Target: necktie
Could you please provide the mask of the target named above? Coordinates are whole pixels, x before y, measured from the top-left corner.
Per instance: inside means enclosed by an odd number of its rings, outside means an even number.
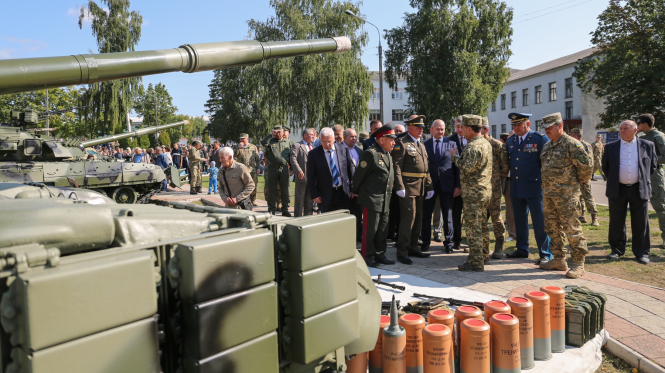
[[[521,146],[523,140],[522,137],[519,137],[519,144],[517,145]]]
[[[333,186],[338,186],[341,184],[340,181],[340,175],[336,165],[332,150],[329,151],[330,163],[331,171],[333,179]]]
[[[311,149],[311,144],[308,143],[308,147],[311,152],[312,147]]]
[[[442,140],[436,140],[435,155],[435,160],[438,162],[440,158],[440,141]]]

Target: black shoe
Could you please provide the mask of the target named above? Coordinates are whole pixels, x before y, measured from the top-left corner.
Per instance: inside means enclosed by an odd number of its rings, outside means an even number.
[[[291,217],[291,216],[290,212],[286,211],[283,211],[282,214],[282,216],[287,217]]]
[[[507,258],[528,258],[528,254],[527,256],[525,256],[521,254],[516,251],[512,253],[506,255]]]
[[[420,258],[426,258],[430,257],[430,254],[424,253],[420,251],[409,251],[408,255]]]
[[[436,242],[443,242],[442,237],[439,235],[435,235],[433,239]]]
[[[609,255],[608,254],[607,259],[615,260],[619,259],[620,256],[618,254],[614,253],[613,253]]]
[[[408,264],[409,265],[413,264],[413,261],[409,258],[406,256],[397,256],[397,260],[402,263],[404,264]]]
[[[430,244],[423,244],[421,247],[421,252],[425,252],[429,250],[430,248]]]
[[[457,266],[460,271],[467,271],[480,272],[484,272],[484,267],[476,267],[472,265],[467,262]]]
[[[375,260],[377,262],[381,264],[390,265],[396,264],[395,263],[395,261],[389,260],[385,255],[381,254],[382,255],[376,255]]]
[[[635,259],[638,261],[638,263],[646,265],[650,263],[650,261],[649,257],[645,255],[646,256],[639,257]]]
[[[367,267],[375,268],[379,267],[379,263],[376,261],[372,259],[370,261],[366,260],[366,263]]]
[[[450,254],[453,253],[453,249],[452,246],[448,245],[444,247],[444,253]]]
[[[460,244],[461,243],[457,243],[453,245],[453,250],[459,250],[461,249]]]

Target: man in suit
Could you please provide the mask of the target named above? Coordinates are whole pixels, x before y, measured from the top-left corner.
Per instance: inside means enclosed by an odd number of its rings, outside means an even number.
[[[432,217],[437,199],[440,205],[440,212],[443,222],[444,252],[448,253],[452,253],[453,232],[452,211],[454,198],[453,195],[455,188],[460,188],[459,170],[453,166],[452,160],[450,154],[450,150],[457,147],[456,143],[445,136],[445,124],[442,120],[438,119],[431,124],[430,132],[433,137],[424,142],[428,158],[428,166],[429,172],[432,182],[434,194],[432,198],[428,199],[424,202],[423,219],[421,233],[421,238],[423,242],[422,251],[427,251],[431,243],[431,225]]]
[[[549,140],[543,134],[530,130],[530,114],[516,113],[512,113],[508,115],[516,135],[508,138],[506,145],[506,151],[509,164],[511,196],[517,236],[516,251],[506,256],[510,258],[529,258],[529,233],[528,214],[530,213],[540,258],[536,264],[545,264],[553,258],[549,248],[550,240],[545,231],[543,207],[543,199],[541,169],[541,155],[543,146]]]
[[[648,202],[652,195],[651,176],[656,172],[658,159],[655,148],[654,143],[636,137],[637,125],[633,120],[627,120],[620,125],[619,134],[621,139],[606,145],[602,160],[602,168],[607,180],[606,186],[610,215],[610,222],[608,238],[612,252],[608,258],[617,259],[625,254],[626,242],[626,229],[625,224],[627,212],[627,206],[630,204],[632,236],[632,249],[637,261],[642,264],[649,264],[650,242],[648,208]]]
[[[306,175],[308,188],[313,201],[317,203],[323,213],[341,209],[350,209],[350,199],[355,195],[352,195],[352,179],[355,168],[349,153],[348,147],[335,144],[334,133],[331,128],[325,127],[320,132],[321,146],[316,148],[309,152],[308,157]]]
[[[453,198],[454,196],[452,213],[453,225],[453,249],[459,250],[462,238],[462,223],[463,200],[461,194],[461,188],[458,184],[453,191]],[[454,124],[456,133],[455,133],[448,138],[452,141],[455,142],[458,153],[460,156],[468,141],[464,138],[463,133],[462,116],[456,117],[455,124]],[[459,168],[455,171],[459,176]],[[468,252],[468,248],[463,251]],[[458,168],[454,164],[453,167]]]
[[[302,135],[303,139],[292,146],[290,160],[295,176],[295,190],[294,213],[295,217],[312,215],[313,202],[308,189],[306,177],[307,171],[307,155],[314,148],[313,144],[313,140],[316,136],[316,131],[313,127],[303,131]]]
[[[374,133],[377,129],[383,126],[382,122],[378,120],[372,120],[370,123],[370,133]],[[376,140],[374,137],[370,136],[370,138],[364,141],[363,144],[363,150],[366,150],[373,146],[376,142]]]
[[[356,145],[357,139],[356,131],[352,128],[348,128],[343,131],[343,141],[341,145],[347,147],[350,155],[350,159],[353,163],[355,169],[359,168],[358,167],[360,157],[363,152],[362,148]],[[351,212],[356,218],[356,237],[357,241],[362,241],[362,209],[358,202],[358,197],[356,196],[351,199]]]

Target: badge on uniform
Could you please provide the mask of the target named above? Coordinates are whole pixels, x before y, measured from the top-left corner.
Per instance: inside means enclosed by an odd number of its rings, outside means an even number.
[[[364,168],[367,166],[367,162],[366,161],[362,161],[360,164],[361,167]]]
[[[401,147],[400,145],[395,145],[394,148],[394,150],[398,150],[402,148]]]
[[[525,152],[537,152],[537,145],[539,144],[525,144]]]

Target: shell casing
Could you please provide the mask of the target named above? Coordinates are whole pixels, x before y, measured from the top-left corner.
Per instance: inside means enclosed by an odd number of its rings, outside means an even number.
[[[449,310],[440,309],[428,311],[427,320],[429,324],[441,324],[445,325],[450,329],[451,333],[451,340],[453,351],[453,357],[454,359],[456,345],[455,342],[455,314]]]
[[[426,321],[424,317],[418,314],[405,314],[399,317],[399,325],[406,329],[406,373],[423,373],[423,336],[422,331],[426,324]]]
[[[368,352],[363,352],[365,353],[356,354],[353,358],[349,359],[345,359],[345,363],[347,367],[346,373],[367,373],[368,361]]]
[[[484,319],[486,322],[491,324],[491,318],[493,314],[500,313],[511,313],[511,309],[509,305],[502,301],[498,301],[495,300],[484,303]]]
[[[512,297],[507,302],[511,307],[512,314],[519,319],[520,358],[521,362],[521,369],[526,370],[531,369],[535,366],[534,357],[533,320],[533,304],[529,299],[521,297]]]
[[[491,325],[491,346],[492,368],[492,373],[519,373],[521,369],[519,334],[519,320],[516,316],[505,313],[495,313],[491,318],[490,327]]]
[[[552,358],[551,339],[550,316],[550,298],[547,293],[539,291],[526,292],[525,297],[529,299],[533,304],[533,321],[534,349],[534,359],[539,360],[548,360]]]
[[[382,369],[383,373],[406,373],[406,332],[402,326],[400,333],[392,333],[387,330],[392,327],[389,325],[384,328],[382,334],[383,339],[382,342]]]
[[[453,333],[451,328],[444,324],[435,323],[431,323],[422,330],[423,338],[423,347],[424,373],[454,373],[454,361],[453,338]]]
[[[565,351],[565,290],[556,286],[543,286],[540,290],[550,296],[550,316],[551,338],[551,346],[552,352],[559,353]]]
[[[461,337],[460,326],[463,321],[470,318],[477,319],[482,319],[482,311],[478,307],[472,306],[461,306],[456,309],[455,313],[455,317],[456,321],[455,324],[455,336],[456,334],[455,343],[455,347],[456,355],[459,356],[460,352],[459,346]]]
[[[382,347],[383,337],[382,332],[384,328],[390,324],[390,317],[386,315],[382,315],[380,318],[380,328],[376,344],[374,350],[369,352],[369,373],[383,373],[383,351]]]
[[[460,347],[460,373],[490,373],[490,325],[481,319],[471,318],[463,321],[460,325],[461,334]]]

